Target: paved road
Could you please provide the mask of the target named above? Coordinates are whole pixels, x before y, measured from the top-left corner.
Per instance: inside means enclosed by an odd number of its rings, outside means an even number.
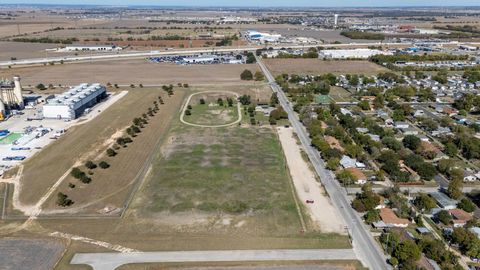
[[[269,82],[273,91],[277,94],[280,104],[288,114],[289,119],[314,167],[322,182],[334,205],[342,216],[347,224],[349,232],[353,240],[353,247],[360,260],[371,270],[381,270],[390,269],[390,267],[386,262],[386,258],[383,252],[376,243],[368,229],[365,225],[360,217],[351,207],[346,192],[335,179],[332,173],[325,169],[325,165],[318,152],[311,145],[311,141],[306,130],[299,120],[291,105],[282,89],[276,84],[272,75],[258,56],[257,61]]]
[[[95,270],[112,270],[124,264],[141,263],[161,263],[184,262],[216,262],[261,261],[308,261],[331,260],[356,260],[355,253],[350,249],[300,249],[298,250],[238,250],[216,251],[183,251],[161,252],[116,253],[79,253],[75,254],[71,261],[71,264],[85,264],[89,265]]]
[[[119,52],[108,54],[84,56],[68,56],[44,58],[24,59],[9,61],[0,61],[0,67],[4,67],[18,65],[23,65],[42,64],[52,62],[72,62],[112,60],[116,60],[132,58],[142,58],[155,56],[176,55],[189,55],[203,53],[219,53],[236,52],[253,51],[266,46],[260,46],[248,45],[250,46],[228,47],[200,48],[198,49],[180,49],[164,51],[148,51],[124,53]],[[377,46],[381,45],[393,47],[398,46],[412,46],[414,43],[391,43],[373,42],[358,44],[354,43],[348,44],[324,44],[302,45],[295,45],[283,44],[279,46],[270,46],[275,49],[279,49],[287,47],[294,49],[307,49],[311,47],[316,47],[321,46],[325,47],[332,46],[339,48]],[[436,45],[461,44],[457,42],[440,42]],[[480,43],[470,42],[463,42],[462,44],[475,46],[480,44]]]

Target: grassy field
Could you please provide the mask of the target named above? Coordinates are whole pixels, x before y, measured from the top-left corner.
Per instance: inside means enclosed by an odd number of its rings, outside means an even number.
[[[164,214],[170,216],[174,213],[181,213],[182,219],[189,219],[184,213],[193,211],[206,220],[221,214],[217,222],[224,227],[248,228],[266,232],[271,231],[297,232],[301,229],[298,216],[288,183],[285,161],[275,134],[270,128],[257,128],[239,127],[208,129],[177,125],[172,130],[169,135],[172,140],[162,150],[162,154],[154,164],[150,178],[133,204],[135,211],[140,216],[156,216]]]
[[[220,93],[208,93],[192,95],[192,98],[189,103],[191,115],[185,115],[184,120],[188,122],[193,124],[206,125],[222,125],[231,123],[238,119],[239,115],[238,114],[236,96]],[[233,101],[232,106],[229,106],[226,100],[227,98],[231,98]],[[203,99],[205,103],[200,105],[199,98]],[[217,101],[220,97],[222,100],[221,106]]]
[[[279,75],[283,73],[294,74],[310,74],[315,75],[327,73],[340,74],[354,74],[375,75],[379,73],[388,71],[388,69],[368,61],[362,60],[355,61],[347,60],[331,60],[309,59],[265,59],[265,62],[270,70],[275,75]]]
[[[22,182],[24,186],[20,195],[21,202],[28,204],[35,203],[47,190],[55,182],[76,163],[82,163],[89,159],[96,161],[105,160],[112,166],[105,170],[97,168],[92,176],[93,181],[89,184],[82,184],[78,181],[68,176],[58,189],[71,197],[76,203],[71,207],[78,207],[86,203],[90,203],[117,192],[130,184],[146,161],[150,153],[154,150],[154,146],[168,126],[173,112],[177,110],[183,99],[183,92],[178,92],[170,98],[166,97],[164,91],[156,89],[136,89],[131,91],[123,98],[93,120],[83,125],[75,126],[69,129],[66,135],[42,150],[41,155],[36,155],[26,162]],[[161,105],[158,113],[126,149],[118,149],[118,155],[114,157],[104,157],[104,150],[111,145],[116,138],[121,136],[124,129],[131,124],[134,117],[141,116],[159,95],[163,96],[166,105]],[[125,194],[120,193],[118,197],[112,196],[108,202],[117,207],[123,203]],[[55,198],[51,198],[46,204],[46,209],[56,209]],[[101,202],[93,209],[103,208],[107,202]],[[66,186],[71,182],[75,183],[77,188],[71,189]]]

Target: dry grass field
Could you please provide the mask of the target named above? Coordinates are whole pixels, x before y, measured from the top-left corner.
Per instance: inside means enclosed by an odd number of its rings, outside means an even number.
[[[343,74],[357,74],[372,75],[388,71],[388,69],[367,61],[358,60],[358,61],[327,60],[313,59],[266,59],[265,62],[274,75],[279,75],[283,73],[294,74],[322,74],[326,73]]]
[[[39,83],[59,85],[73,85],[86,82],[98,82],[104,84],[108,83],[124,85],[137,84],[149,85],[186,83],[193,84],[231,83],[252,84],[251,82],[240,81],[240,73],[245,69],[249,69],[254,73],[258,68],[256,64],[235,65],[193,65],[187,66],[164,63],[151,63],[143,59],[132,60],[104,61],[84,63],[66,64],[63,65],[59,64],[52,66],[25,67],[6,70],[2,70],[2,77],[10,77],[14,75],[21,75],[23,85],[30,85],[34,86]]]
[[[93,205],[92,209],[97,210],[106,206],[100,202],[103,197],[125,190],[119,197],[111,197],[108,201],[112,206],[121,207],[130,184],[147,160],[155,145],[169,125],[169,120],[180,106],[184,93],[180,91],[168,99],[161,89],[136,89],[131,91],[124,97],[96,118],[86,124],[73,127],[68,130],[67,134],[47,147],[39,154],[26,162],[22,183],[23,187],[20,196],[21,202],[27,204],[35,203],[47,190],[54,183],[77,162],[81,163],[89,158],[98,162],[99,158],[106,161],[112,166],[105,170],[97,168],[92,176],[93,181],[89,184],[83,184],[68,177],[60,186],[58,190],[67,194],[76,202],[71,208],[77,208],[88,202],[99,201],[99,205]],[[141,116],[159,95],[162,95],[165,101],[165,105],[161,105],[159,112],[127,148],[118,150],[118,155],[111,158],[105,158],[104,152],[114,138],[121,136],[121,131],[131,124],[132,118]],[[45,209],[57,209],[54,196],[45,205]],[[72,190],[66,186],[70,182],[76,183],[76,187]]]

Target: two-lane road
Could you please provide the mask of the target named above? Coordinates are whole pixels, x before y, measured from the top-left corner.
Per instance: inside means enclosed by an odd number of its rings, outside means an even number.
[[[274,78],[261,59],[257,57],[257,62],[261,68],[269,82],[272,89],[277,94],[280,104],[288,114],[289,119],[302,144],[304,149],[313,165],[333,203],[347,224],[349,232],[353,241],[353,247],[360,260],[371,270],[381,270],[390,269],[390,267],[386,262],[386,258],[383,252],[377,244],[366,226],[360,217],[351,207],[345,189],[341,187],[338,182],[330,171],[326,169],[324,163],[317,150],[312,147],[308,133],[298,118],[282,89],[276,83]]]

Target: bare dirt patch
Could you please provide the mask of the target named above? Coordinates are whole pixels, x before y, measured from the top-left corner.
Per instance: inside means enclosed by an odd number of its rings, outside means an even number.
[[[314,226],[318,226],[322,232],[331,233],[336,233],[345,234],[345,225],[339,213],[336,211],[324,189],[316,179],[315,175],[302,157],[299,145],[293,135],[293,130],[290,128],[279,127],[277,130],[287,161],[297,195],[307,210],[313,222]],[[306,204],[306,200],[312,200],[315,202]]]
[[[240,80],[240,73],[245,69],[249,69],[254,73],[258,68],[255,64],[238,65],[230,64],[220,65],[192,65],[188,66],[164,63],[151,63],[143,59],[137,59],[135,60],[104,61],[85,63],[57,64],[53,66],[26,67],[2,70],[2,76],[10,77],[16,74],[21,76],[23,84],[34,86],[41,82],[47,85],[51,83],[55,85],[72,85],[87,82],[98,82],[104,84],[109,83],[127,85],[133,84],[137,85],[140,84],[146,85],[162,83],[166,84],[189,83],[203,84],[222,83],[232,83],[253,84]]]

